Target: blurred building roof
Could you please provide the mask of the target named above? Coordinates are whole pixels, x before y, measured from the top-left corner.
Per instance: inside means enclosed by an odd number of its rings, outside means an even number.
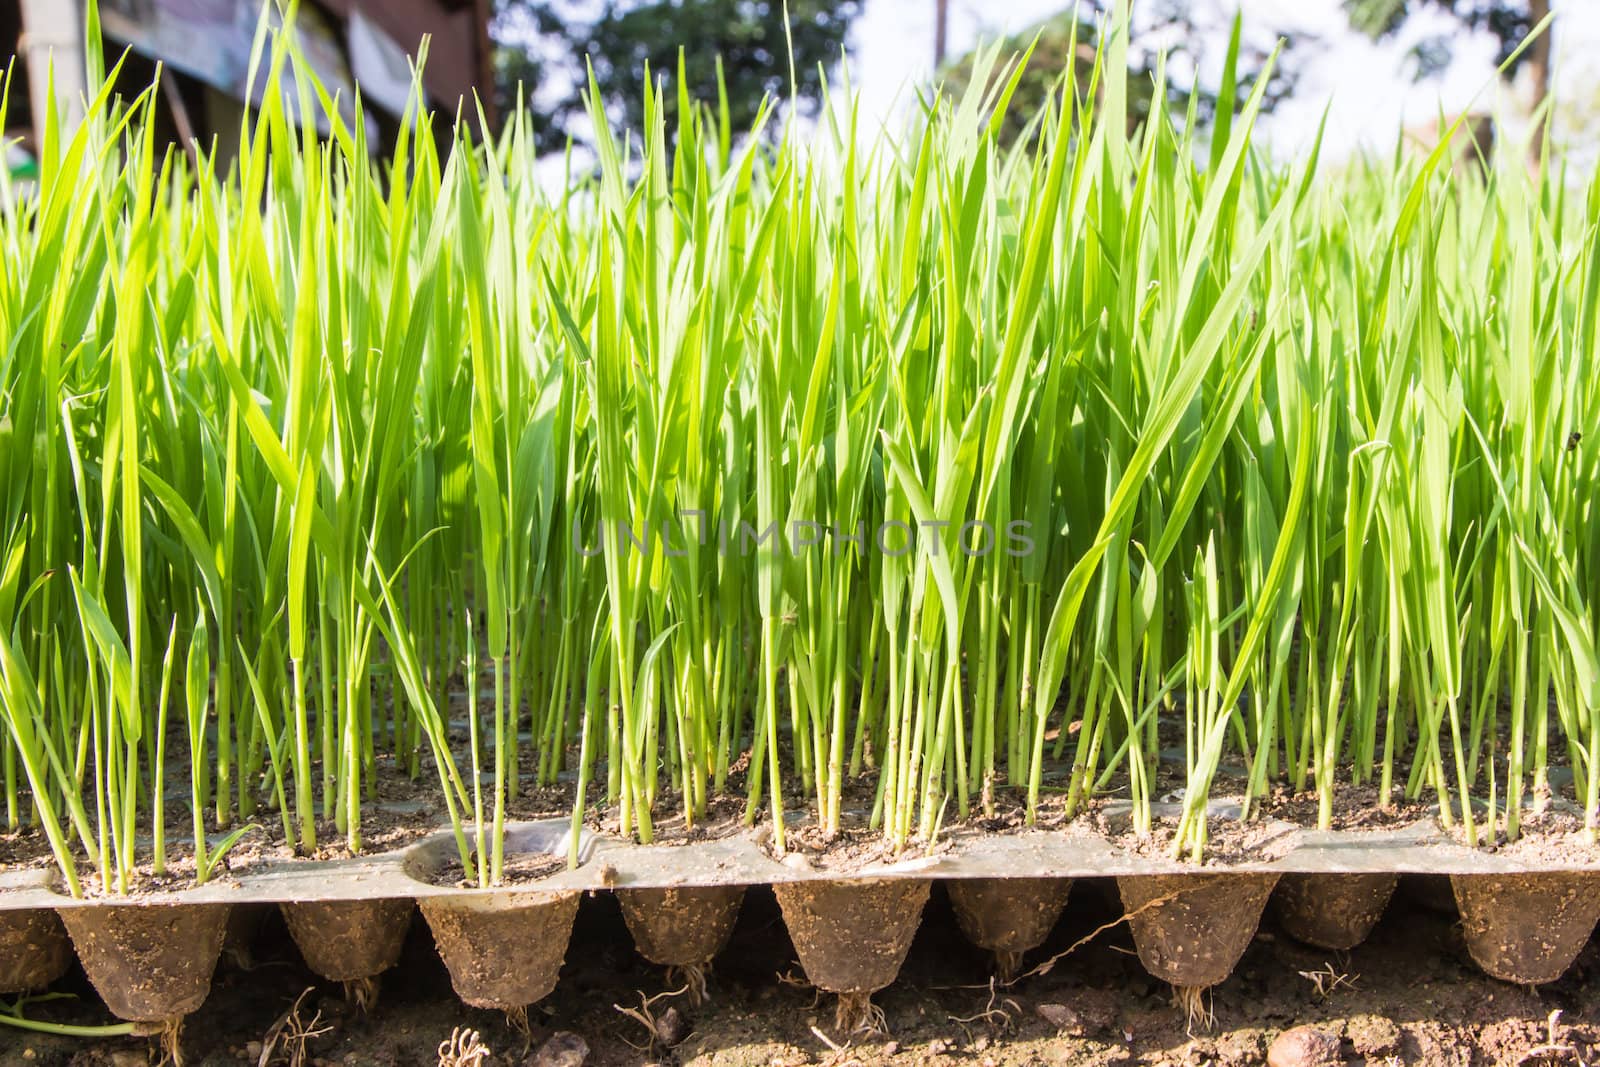
[[[354,15],[367,20],[409,55],[416,55],[423,36],[430,37],[424,84],[430,95],[442,106],[451,107],[462,97],[470,100],[475,87],[487,106],[492,106],[492,94],[486,90],[492,78],[491,47],[488,34],[491,0],[318,0],[321,5],[348,24]]]
[[[303,0],[295,27],[300,51],[330,92],[339,94],[341,111],[352,114],[357,83],[371,120],[375,113],[388,127],[399,121],[411,86],[410,63],[426,37],[429,49],[422,80],[431,106],[449,112],[477,91],[487,110],[492,108],[489,24],[491,0]],[[263,0],[99,0],[99,15],[109,56],[126,46],[148,66],[158,62],[187,89],[167,101],[182,113],[175,125],[182,139],[226,132],[227,117],[216,101],[232,99],[237,106],[257,100],[262,86],[249,84],[249,61]],[[32,106],[13,109],[6,122],[24,127],[43,113],[45,94],[53,93],[64,116],[75,114],[83,83],[82,0],[21,0],[9,14],[0,9],[0,59],[14,51],[27,72]],[[185,107],[184,92],[194,106]]]

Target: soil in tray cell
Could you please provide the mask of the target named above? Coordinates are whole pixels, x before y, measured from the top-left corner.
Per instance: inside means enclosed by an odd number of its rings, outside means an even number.
[[[639,956],[614,896],[602,893],[583,898],[556,991],[530,1009],[526,1036],[510,1027],[503,1012],[468,1008],[456,997],[424,923],[413,923],[375,1011],[364,1017],[346,1002],[342,988],[306,970],[276,910],[264,915],[248,972],[223,959],[210,996],[188,1020],[183,1035],[186,1063],[256,1065],[268,1035],[277,1035],[276,1063],[284,1063],[284,1035],[305,1034],[306,1063],[436,1067],[439,1047],[458,1028],[475,1030],[492,1054],[482,1067],[528,1064],[558,1034],[573,1035],[589,1048],[584,1067],[633,1067],[646,1062],[714,1067],[859,1063],[866,1067],[991,1064],[999,1067],[1046,1064],[1259,1065],[1280,1032],[1306,1023],[1335,1035],[1345,1064],[1517,1064],[1542,1046],[1556,1045],[1554,1056],[1526,1062],[1578,1063],[1600,1060],[1600,951],[1592,940],[1559,980],[1532,991],[1487,977],[1472,961],[1456,921],[1398,893],[1368,938],[1348,953],[1309,948],[1285,934],[1269,913],[1230,977],[1208,994],[1216,1028],[1190,1034],[1166,984],[1151,978],[1139,964],[1111,882],[1091,878],[1075,885],[1071,904],[1015,984],[992,983],[992,959],[964,937],[942,890],[935,888],[896,982],[873,998],[884,1013],[888,1036],[857,1037],[843,1055],[831,1049],[833,1006],[806,983],[771,890],[749,890],[728,946],[712,961],[705,1004],[691,1009],[662,970]],[[0,1029],[0,1063],[84,1067],[140,1062],[153,1047],[147,1038],[80,1039]],[[110,1019],[79,967],[51,988],[70,997],[27,1005],[29,1017],[90,1025]],[[657,1020],[654,1030],[617,1008],[637,1010]]]

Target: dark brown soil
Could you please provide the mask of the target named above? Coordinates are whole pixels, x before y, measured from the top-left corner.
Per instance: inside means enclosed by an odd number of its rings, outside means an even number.
[[[787,854],[802,854],[810,868],[845,875],[871,865],[948,850],[950,832],[965,827],[991,833],[1013,833],[1025,829],[1026,790],[1001,785],[988,798],[993,812],[984,811],[982,796],[973,795],[965,821],[952,808],[933,847],[918,837],[896,855],[868,825],[876,781],[869,775],[844,783],[844,826],[830,835],[810,819],[814,804],[794,780],[786,788]],[[415,779],[389,755],[377,757],[377,773],[364,783],[362,851],[368,854],[403,848],[448,826],[430,759],[424,756]],[[1312,829],[1319,823],[1317,794],[1294,791],[1282,780],[1272,784],[1248,822],[1216,814],[1208,820],[1207,862],[1248,862],[1275,858],[1286,843],[1282,822]],[[1047,773],[1035,824],[1041,829],[1088,828],[1138,855],[1164,855],[1170,847],[1177,820],[1159,816],[1149,837],[1135,838],[1125,814],[1113,807],[1126,797],[1126,786],[1116,781],[1067,820],[1061,770]],[[677,792],[663,788],[655,804],[654,842],[667,846],[750,833],[772,848],[769,806],[759,805],[755,827],[745,827],[742,774],[733,774],[725,792],[713,797],[703,818],[687,821]],[[293,860],[298,855],[331,860],[351,856],[347,838],[330,819],[319,821],[316,849],[289,849],[279,814],[262,803],[247,821],[254,827],[224,858],[212,878],[222,884],[265,863]],[[1541,863],[1600,862],[1600,846],[1587,842],[1579,816],[1557,802],[1537,813],[1529,807],[1518,842],[1485,839],[1480,847]],[[1435,819],[1435,807],[1424,801],[1406,802],[1396,789],[1385,798],[1371,783],[1353,787],[1344,775],[1334,795],[1331,826],[1343,830],[1392,828]],[[170,794],[167,806],[168,869],[161,875],[153,874],[145,841],[130,896],[183,888],[193,884],[190,812],[185,798]],[[522,774],[518,795],[507,802],[508,819],[569,818],[576,790],[573,784],[538,785],[530,773]],[[23,828],[0,832],[0,871],[54,867],[54,858],[42,832]],[[605,803],[603,767],[597,769],[585,800],[584,825],[594,832],[619,837],[618,809]],[[1185,786],[1182,765],[1166,760],[1159,765],[1155,796],[1170,803]],[[1213,799],[1242,796],[1245,779],[1225,769],[1213,784]],[[86,893],[102,896],[91,858],[77,850],[77,858]],[[507,881],[516,885],[552,871],[508,872]],[[182,764],[168,767],[169,781],[188,777]],[[452,741],[466,745],[466,731],[452,723]],[[171,749],[183,751],[178,738]]]
[[[845,876],[873,866],[889,864],[950,851],[953,842],[946,836],[930,849],[922,841],[913,841],[905,851],[896,852],[878,830],[871,830],[864,826],[848,826],[830,834],[812,823],[786,828],[785,851],[778,852],[770,825],[760,824],[750,831],[752,837],[773,858],[803,871],[819,871]]]
[[[493,1053],[482,1067],[520,1067],[559,1030],[578,1034],[592,1050],[585,1067],[635,1067],[646,1062],[702,1067],[762,1067],[769,1064],[880,1067],[1114,1065],[1256,1067],[1279,1032],[1310,1023],[1337,1035],[1346,1065],[1448,1067],[1593,1062],[1600,1056],[1600,944],[1590,943],[1563,979],[1533,991],[1489,979],[1471,963],[1458,925],[1400,892],[1369,939],[1349,954],[1311,949],[1283,935],[1270,916],[1229,979],[1210,993],[1216,1029],[1188,1033],[1166,985],[1149,977],[1135,958],[1126,923],[1094,934],[1121,914],[1114,887],[1102,879],[1077,882],[1059,924],[1028,962],[1036,964],[1089,939],[1045,972],[991,988],[991,960],[962,936],[942,889],[933,893],[898,980],[874,999],[886,1014],[888,1035],[848,1043],[831,1028],[831,1013],[804,982],[771,890],[750,890],[729,945],[715,961],[707,1004],[690,1009],[683,998],[662,998],[650,1007],[656,1017],[677,1006],[687,1032],[679,1045],[648,1050],[645,1026],[616,1011],[678,987],[638,955],[612,895],[584,898],[559,986],[530,1012],[531,1036],[512,1030],[501,1012],[467,1008],[456,998],[425,923],[414,920],[399,966],[385,977],[385,999],[365,1017],[347,1006],[342,990],[307,971],[276,913],[268,911],[249,972],[223,962],[212,994],[183,1031],[186,1062],[204,1067],[256,1067],[264,1040],[302,995],[297,1022],[323,1032],[304,1044],[307,1066],[436,1067],[438,1046],[458,1027],[476,1030]],[[154,1046],[144,1037],[89,1040],[0,1029],[0,1063],[48,1067],[116,1067],[144,1061]],[[27,1005],[31,1017],[92,1026],[109,1018],[80,968],[53,988],[72,997]],[[1549,1044],[1571,1047],[1542,1056],[1531,1054]],[[1551,1043],[1550,1015],[1560,1010]]]
[[[1585,833],[1581,814],[1566,808],[1552,807],[1538,813],[1529,812],[1522,820],[1518,840],[1506,842],[1503,825],[1497,824],[1494,839],[1489,839],[1483,826],[1478,826],[1478,847],[1506,858],[1522,861],[1532,865],[1600,864],[1600,844],[1590,841]],[[1465,843],[1464,829],[1458,822],[1451,834],[1458,842]]]
[[[1254,875],[1204,875],[1146,876],[1118,878],[1117,885],[1140,958],[1152,975],[1183,989],[1205,989],[1225,981],[1254,935],[1266,902],[1279,876],[1273,873]]]
[[[72,962],[72,950],[65,930],[55,912],[46,908],[0,912],[0,994],[25,993],[43,989],[66,973]]]
[[[206,999],[221,948],[230,905],[223,904],[83,907],[63,909],[60,914],[84,969],[112,1012],[123,1020],[157,1023],[178,1019],[197,1009]]]
[[[743,886],[700,888],[620,889],[615,893],[639,953],[655,964],[676,967],[702,966],[708,963],[725,947],[733,929],[745,891]]]
[[[652,822],[652,845],[667,846],[709,840],[716,840],[735,835],[743,830],[746,800],[743,794],[725,793],[709,798],[705,815],[691,820],[685,818],[679,794],[671,792],[659,796]],[[607,808],[602,794],[595,793],[588,811],[593,812],[591,825],[604,832],[620,836],[619,809]],[[570,814],[570,808],[563,814]]]
[[[452,977],[452,984],[462,1000],[473,1006],[515,1011],[541,1000],[553,989],[564,960],[579,894],[526,892],[476,896],[426,898],[418,903]]]
[[[280,907],[290,933],[310,969],[323,979],[344,982],[372,978],[393,967],[398,960],[414,906],[410,899],[367,900],[283,903]]]
[[[792,940],[809,981],[819,989],[840,994],[870,994],[893,983],[916,931],[931,882],[907,879],[785,883],[774,888]]]
[[[1451,880],[1460,912],[1466,943],[1474,959],[1492,976],[1529,985],[1552,981],[1561,976],[1589,939],[1600,916],[1600,875],[1587,872],[1541,872],[1537,874],[1484,876],[1452,876]]]
[[[1311,946],[1342,951],[1353,948],[1364,940],[1381,917],[1396,887],[1399,878],[1391,873],[1367,874],[1292,874],[1281,877],[1271,902],[1281,924],[1295,938]]]
[[[1431,804],[1421,801],[1406,801],[1399,789],[1385,797],[1377,786],[1370,783],[1355,786],[1344,780],[1335,788],[1329,830],[1369,830],[1405,827],[1430,818],[1434,815]],[[1279,819],[1304,827],[1318,827],[1320,813],[1319,797],[1314,790],[1296,792],[1285,783],[1272,788],[1261,802],[1260,812],[1264,817]]]
[[[365,782],[360,833],[362,853],[371,854],[404,848],[450,825],[431,759],[424,759],[420,776],[414,780],[388,755],[377,757],[377,775]],[[260,806],[247,819],[235,812],[233,825],[253,827],[228,851],[211,875],[219,883],[267,863],[303,858],[325,860],[351,857],[348,839],[333,820],[318,819],[316,848],[288,847],[280,813],[267,807],[265,791]],[[167,865],[163,875],[153,873],[150,840],[141,838],[138,847],[139,859],[129,897],[193,886],[192,818],[188,798],[169,795],[166,811]],[[519,794],[507,803],[507,820],[571,817],[575,789],[569,785],[537,786],[531,777],[523,779]],[[56,862],[47,839],[37,827],[0,830],[0,871],[33,868],[55,868]],[[73,854],[87,894],[102,894],[93,860],[74,839]],[[601,831],[606,811],[602,784],[589,792],[587,826]],[[169,756],[168,778],[188,778],[187,763],[173,764]],[[185,752],[187,739],[173,739],[168,752]],[[213,848],[220,835],[212,831]]]
[[[946,883],[946,889],[962,931],[974,945],[995,952],[998,976],[1008,979],[1016,975],[1023,954],[1043,943],[1055,925],[1067,900],[1072,884],[1070,879],[1042,878],[984,878],[951,880]]]
[[[1286,827],[1280,823],[1253,820],[1248,822],[1212,815],[1207,822],[1208,843],[1204,851],[1204,861],[1223,863],[1243,863],[1268,861],[1285,855],[1291,842]],[[1170,856],[1179,821],[1176,816],[1155,817],[1149,836],[1139,837],[1120,819],[1108,819],[1101,809],[1095,812],[1096,827],[1121,848],[1133,854],[1150,857]],[[1180,858],[1190,859],[1187,849]]]
[[[569,864],[567,859],[542,853],[517,852],[506,854],[503,859],[500,885],[523,885],[541,880],[567,869]],[[478,888],[477,871],[463,872],[458,857],[453,861],[430,872],[429,882],[437,886],[455,888]]]

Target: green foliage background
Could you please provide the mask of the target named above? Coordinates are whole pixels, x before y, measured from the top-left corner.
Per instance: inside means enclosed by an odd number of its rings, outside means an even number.
[[[726,87],[729,116],[734,129],[749,129],[765,95],[787,100],[790,89],[789,55],[792,47],[798,106],[803,113],[814,113],[820,101],[824,71],[834,71],[845,51],[850,26],[863,8],[863,0],[789,0],[787,39],[783,0],[607,0],[597,15],[565,0],[500,0],[497,9],[497,90],[504,114],[516,101],[516,81],[535,86],[553,78],[582,87],[590,63],[609,115],[620,125],[635,132],[643,127],[642,93],[647,71],[666,88],[668,101],[675,98],[680,46],[691,97],[710,107],[717,107],[719,75]],[[560,147],[572,120],[584,112],[584,104],[575,90],[558,100],[534,103],[534,123],[543,149]],[[529,48],[526,37],[531,33],[549,44],[544,53]]]

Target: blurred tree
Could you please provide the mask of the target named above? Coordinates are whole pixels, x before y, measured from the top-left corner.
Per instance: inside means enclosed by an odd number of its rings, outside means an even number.
[[[1426,8],[1450,14],[1469,30],[1489,32],[1498,42],[1497,63],[1502,64],[1516,56],[1504,74],[1509,81],[1526,67],[1530,86],[1529,109],[1543,122],[1548,122],[1548,115],[1540,110],[1549,95],[1551,76],[1552,33],[1549,29],[1518,55],[1517,50],[1527,36],[1551,11],[1550,0],[1342,0],[1352,26],[1374,38],[1390,37],[1401,29],[1410,17]],[[1414,77],[1419,80],[1440,73],[1453,61],[1456,34],[1434,34],[1421,40],[1411,51],[1415,60]],[[1537,157],[1540,138],[1534,137],[1531,149]]]
[[[736,131],[750,127],[764,97],[789,98],[791,38],[798,104],[803,113],[815,113],[820,104],[824,71],[832,72],[846,51],[848,31],[865,0],[788,0],[789,34],[786,39],[783,0],[606,0],[599,4],[569,0],[497,0],[495,36],[498,43],[497,92],[506,103],[514,102],[517,79],[537,79],[542,87],[554,81],[565,89],[553,99],[541,94],[533,99],[536,125],[544,123],[546,146],[560,141],[583,109],[580,92],[586,81],[585,61],[591,64],[608,112],[632,130],[641,127],[645,70],[667,88],[669,105],[674,97],[680,45],[691,97],[715,108],[717,101],[717,65],[720,58],[732,126]]]
[[[1193,103],[1198,123],[1209,124],[1215,116],[1216,93],[1202,83],[1198,73],[1211,57],[1203,50],[1209,45],[1225,51],[1230,36],[1228,23],[1219,19],[1214,5],[1198,5],[1189,0],[1152,0],[1135,6],[1135,21],[1129,49],[1128,120],[1130,131],[1147,119],[1154,104],[1157,56],[1164,50],[1167,57],[1167,90],[1165,106],[1182,115]],[[1001,55],[1022,54],[1032,43],[1034,50],[1008,110],[1000,135],[1008,144],[1022,133],[1055,89],[1062,72],[1072,65],[1080,94],[1088,90],[1096,52],[1098,20],[1112,0],[1092,0],[1077,7],[1076,55],[1071,55],[1075,14],[1069,9],[1001,42]],[[1283,35],[1287,48],[1296,43],[1286,35],[1271,30],[1257,43],[1241,41],[1239,79],[1241,93],[1248,93],[1262,73],[1271,46]],[[1273,71],[1264,94],[1263,109],[1270,110],[1293,92],[1297,80],[1293,67],[1280,63]],[[941,74],[947,92],[958,97],[970,83],[975,52],[956,58]]]
[[[1535,26],[1550,13],[1550,0],[1344,0],[1344,6],[1353,27],[1375,38],[1392,36],[1404,26],[1409,18],[1425,8],[1449,13],[1469,30],[1489,32],[1498,42],[1497,64],[1508,60]],[[1525,65],[1529,70],[1535,108],[1547,97],[1550,83],[1551,33],[1547,31],[1515,60],[1506,75],[1512,77]],[[1412,50],[1417,63],[1414,75],[1419,79],[1439,73],[1453,60],[1454,34],[1435,34],[1424,39]]]
[[[1129,125],[1143,121],[1152,106],[1155,55],[1164,47],[1168,56],[1168,108],[1182,112],[1193,102],[1198,120],[1208,123],[1216,99],[1198,75],[1209,59],[1203,50],[1222,47],[1228,32],[1215,19],[1222,5],[1191,0],[1147,0],[1136,4],[1130,50]],[[1498,64],[1516,56],[1506,73],[1510,79],[1526,68],[1531,86],[1530,108],[1538,109],[1549,93],[1552,39],[1549,30],[1518,55],[1523,40],[1551,11],[1551,0],[1340,0],[1352,27],[1376,39],[1398,34],[1409,18],[1426,8],[1450,14],[1464,29],[1489,33],[1498,41]],[[1078,54],[1067,56],[1074,16],[1069,10],[1005,41],[1002,52],[1021,52],[1038,36],[1034,55],[1015,96],[1005,127],[1007,137],[1015,137],[1043,104],[1061,72],[1072,64],[1080,90],[1086,90],[1093,63],[1097,19],[1110,5],[1110,0],[1089,0],[1078,9]],[[1302,54],[1319,43],[1284,32],[1284,51],[1265,90],[1263,109],[1269,111],[1295,91]],[[1413,75],[1419,80],[1438,74],[1452,62],[1459,33],[1440,33],[1423,38],[1413,49]],[[1259,40],[1260,28],[1246,28],[1259,38],[1255,46],[1247,39],[1241,49],[1239,79],[1245,92],[1260,75],[1269,46],[1278,32]],[[971,77],[972,53],[955,59],[943,74],[947,90],[960,93]]]
[[[999,132],[1002,143],[1013,144],[1039,115],[1058,88],[1062,72],[1071,68],[1080,95],[1088,90],[1096,53],[1096,27],[1088,18],[1069,11],[1050,18],[999,43],[1002,64],[990,72],[991,83],[1008,74],[1003,60],[1024,54],[1031,44],[1034,51],[1011,99]],[[960,99],[970,88],[978,55],[976,49],[957,58],[940,72],[944,90],[951,98]],[[1148,79],[1136,78],[1129,81],[1129,121],[1132,126],[1148,114],[1154,87]]]
[[[554,109],[542,103],[535,94],[550,78],[550,63],[530,48],[513,46],[501,42],[496,44],[493,54],[494,85],[493,90],[498,121],[502,122],[520,107],[527,111],[537,150],[542,153],[560,150],[566,142],[566,134]]]

